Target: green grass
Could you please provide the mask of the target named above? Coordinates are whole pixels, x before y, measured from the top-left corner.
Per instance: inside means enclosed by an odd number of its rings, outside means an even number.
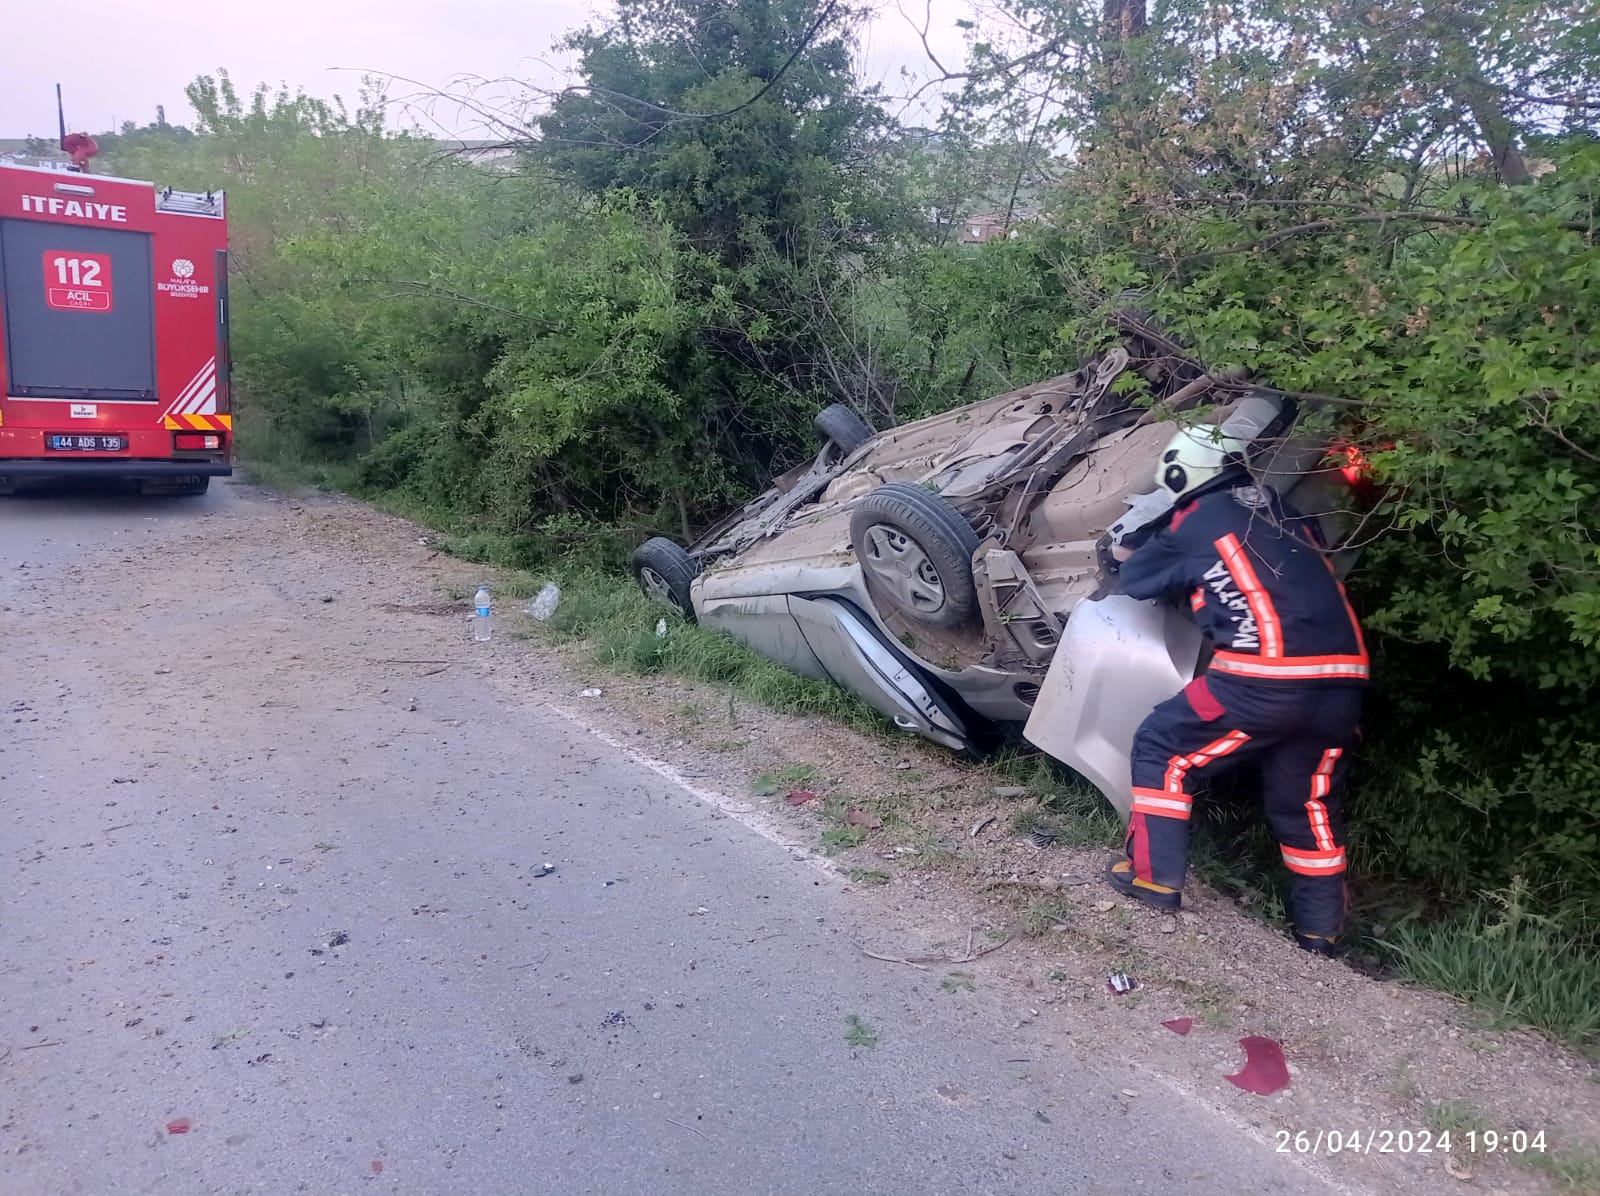
[[[328,492],[349,493],[355,486],[357,471],[353,465],[334,463],[292,463],[269,459],[254,459],[240,463],[242,470],[250,482],[288,493],[301,489],[312,489]]]
[[[1021,933],[1028,937],[1037,938],[1047,934],[1057,925],[1072,925],[1074,912],[1071,902],[1060,898],[1052,898],[1039,901],[1029,906],[1022,914],[1019,925]]]
[[[1407,1058],[1402,1060],[1392,1068],[1388,1092],[1391,1098],[1397,1103],[1408,1106],[1415,1103],[1420,1095],[1420,1089],[1412,1074],[1413,1064],[1411,1059]]]
[[[1124,831],[1119,816],[1095,791],[1076,788],[1044,800],[1036,799],[1015,811],[1009,820],[1012,833],[1025,836],[1036,830],[1052,833],[1056,845],[1067,847],[1115,847],[1123,843]]]
[[[776,771],[763,774],[753,782],[753,792],[759,796],[771,796],[787,790],[791,791],[804,787],[816,777],[818,771],[815,765],[802,763],[785,767]]]
[[[1378,943],[1404,979],[1461,997],[1485,1014],[1493,1026],[1536,1028],[1583,1049],[1600,1049],[1600,1003],[1593,998],[1600,989],[1600,953],[1561,929],[1556,921],[1529,911],[1525,889],[1517,888],[1488,896],[1500,912],[1494,917],[1482,906],[1449,923],[1403,925]]]
[[[849,1045],[859,1047],[874,1047],[878,1044],[879,1038],[877,1031],[857,1015],[851,1014],[845,1018],[846,1027],[845,1040]]]
[[[1592,1194],[1600,1191],[1600,1151],[1587,1149],[1573,1152],[1529,1152],[1510,1156],[1521,1166],[1550,1175],[1556,1182],[1561,1192]]]
[[[868,831],[864,828],[856,826],[842,825],[830,829],[822,833],[819,840],[820,849],[827,855],[833,855],[859,846],[867,838]]]
[[[880,870],[856,867],[849,870],[848,877],[851,882],[866,885],[887,885],[891,879],[888,873]]]
[[[1454,1138],[1471,1133],[1480,1133],[1494,1127],[1487,1117],[1469,1101],[1458,1099],[1430,1105],[1425,1114],[1425,1120],[1429,1128],[1437,1133],[1448,1133]]]

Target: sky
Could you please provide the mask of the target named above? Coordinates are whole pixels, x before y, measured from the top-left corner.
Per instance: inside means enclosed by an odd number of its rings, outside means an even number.
[[[70,48],[60,46],[62,10],[46,3],[14,6],[5,22],[11,47],[0,92],[0,138],[56,135],[55,83],[62,84],[69,130],[112,131],[125,120],[148,124],[161,103],[171,124],[184,124],[192,118],[182,89],[195,76],[225,68],[244,94],[259,82],[302,87],[311,95],[357,97],[363,72],[398,77],[387,86],[392,101],[467,85],[466,78],[525,80],[545,89],[571,81],[551,47],[563,32],[605,14],[603,0],[266,0],[224,5],[211,0],[73,0]],[[903,67],[925,80],[931,72],[917,29],[927,20],[930,44],[947,67],[958,70],[965,36],[954,22],[971,14],[969,0],[882,0],[860,46],[858,69],[864,81],[884,83],[889,94],[907,95],[915,88],[899,78]],[[443,134],[471,139],[492,136],[466,108],[437,102],[400,105],[396,115]],[[932,121],[931,103],[894,112],[910,125]],[[484,95],[510,95],[510,84],[479,89]]]

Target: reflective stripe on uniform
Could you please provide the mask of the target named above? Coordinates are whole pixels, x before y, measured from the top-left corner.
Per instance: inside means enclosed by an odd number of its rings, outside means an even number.
[[[1132,810],[1154,816],[1189,820],[1192,809],[1192,800],[1180,791],[1176,793],[1168,790],[1134,787]]]
[[[1311,795],[1306,804],[1311,829],[1319,849],[1327,851],[1336,849],[1326,806],[1323,799],[1327,797],[1331,789],[1331,774],[1342,753],[1342,749],[1334,748],[1325,751],[1312,779]]]
[[[1344,677],[1365,679],[1371,674],[1367,655],[1342,655],[1265,658],[1255,655],[1230,651],[1217,651],[1210,667],[1212,671],[1236,675],[1269,678],[1303,678]]]
[[[1237,536],[1230,534],[1215,542],[1228,572],[1245,597],[1249,609],[1256,622],[1261,640],[1261,656],[1268,658],[1277,658],[1283,656],[1283,640],[1282,627],[1275,607],[1265,588],[1261,583]]]
[[[1185,755],[1176,755],[1170,758],[1165,775],[1165,796],[1186,795],[1185,782],[1188,771],[1192,768],[1203,767],[1211,762],[1236,750],[1249,740],[1250,736],[1242,731],[1232,731],[1195,752]]]
[[[1327,875],[1342,872],[1346,865],[1344,848],[1340,847],[1329,850],[1302,850],[1283,846],[1281,852],[1285,865],[1293,872],[1308,876]]]

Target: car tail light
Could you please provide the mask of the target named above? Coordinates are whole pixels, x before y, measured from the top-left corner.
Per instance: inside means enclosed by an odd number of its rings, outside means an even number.
[[[1373,494],[1382,489],[1367,450],[1356,444],[1340,441],[1330,448],[1328,458],[1340,476],[1351,489],[1361,494]],[[1379,452],[1394,447],[1393,443],[1377,447]]]
[[[1363,450],[1351,444],[1335,455],[1343,462],[1339,467],[1339,471],[1344,480],[1353,487],[1369,484],[1375,479],[1371,464]]]
[[[176,433],[175,438],[175,447],[180,450],[193,450],[220,449],[222,444],[222,437],[217,434],[189,433]]]

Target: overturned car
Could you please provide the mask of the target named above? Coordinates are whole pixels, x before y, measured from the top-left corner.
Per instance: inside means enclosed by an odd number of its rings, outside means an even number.
[[[1107,553],[1124,537],[1170,515],[1170,492],[1153,486],[1157,462],[1180,420],[1200,407],[1231,436],[1247,442],[1250,471],[1319,521],[1327,543],[1338,545],[1353,504],[1340,471],[1326,467],[1328,441],[1308,433],[1299,399],[1250,380],[1244,370],[1211,371],[1144,315],[1124,310],[1115,316],[1116,342],[1071,373],[876,434],[845,405],[826,407],[815,420],[824,442],[816,458],[777,479],[767,491],[686,547],[658,537],[634,553],[633,573],[646,594],[796,672],[848,688],[900,727],[955,749],[977,753],[1020,736],[1090,780],[1125,817],[1131,800],[1128,755],[1139,721],[1202,670],[1204,643],[1186,607],[1101,592]]]

